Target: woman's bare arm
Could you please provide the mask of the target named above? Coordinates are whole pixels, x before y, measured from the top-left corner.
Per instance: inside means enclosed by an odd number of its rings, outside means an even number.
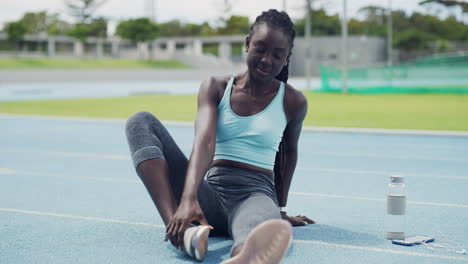
[[[292,96],[285,97],[285,110],[289,120],[286,128],[283,134],[283,146],[284,150],[283,155],[283,161],[280,173],[281,177],[281,188],[277,189],[278,202],[280,207],[286,207],[290,188],[297,162],[298,152],[298,144],[303,122],[306,116],[308,107],[306,97],[299,91],[292,89],[290,89]],[[292,225],[303,225],[309,223],[314,223],[314,221],[304,216],[289,217],[286,213],[282,213],[282,217],[290,221]]]
[[[193,221],[197,221],[203,225],[208,225],[203,213],[198,202],[197,192],[200,184],[213,159],[215,148],[217,109],[219,94],[218,89],[222,82],[214,78],[203,82],[199,90],[197,116],[195,122],[195,135],[192,152],[189,159],[184,188],[180,203],[171,221],[167,227],[167,234],[179,249],[182,249],[183,241],[183,235],[188,225]]]

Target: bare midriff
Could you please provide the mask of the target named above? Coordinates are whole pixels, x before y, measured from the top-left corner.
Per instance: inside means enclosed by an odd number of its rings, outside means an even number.
[[[238,168],[245,169],[261,173],[267,175],[271,177],[273,176],[273,171],[268,169],[263,168],[248,164],[240,162],[228,160],[221,159],[219,160],[214,160],[211,165],[212,167],[215,166],[225,166]]]

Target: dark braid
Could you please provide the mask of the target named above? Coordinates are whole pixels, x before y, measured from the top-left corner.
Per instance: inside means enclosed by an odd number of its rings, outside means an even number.
[[[282,204],[281,205],[282,198],[283,200],[282,193],[282,168],[284,168],[284,140],[282,140],[279,145],[279,150],[276,155],[275,159],[274,172],[274,180],[275,190],[277,195],[277,199],[279,206],[286,206]]]
[[[279,12],[279,11],[275,9],[271,9],[264,12],[259,16],[257,17],[255,21],[250,28],[248,38],[250,39],[253,33],[258,26],[262,24],[266,24],[267,26],[281,30],[288,37],[291,51],[294,44],[295,33],[294,25],[292,21],[287,13],[283,11]],[[275,78],[283,82],[287,82],[289,73],[289,59],[291,52],[289,52],[287,64],[283,67],[282,71]]]
[[[276,79],[286,83],[288,81],[289,69],[289,61],[284,67],[283,65],[282,71],[275,77]]]
[[[274,9],[269,10],[264,12],[259,16],[257,17],[255,21],[250,28],[250,31],[248,36],[248,40],[250,40],[256,28],[261,24],[265,24],[269,27],[277,29],[282,31],[288,38],[290,46],[290,49],[287,60],[287,64],[283,67],[282,71],[275,77],[278,80],[286,83],[288,81],[289,69],[289,59],[294,43],[295,33],[294,25],[288,14],[284,11],[280,12]],[[279,149],[276,155],[275,160],[274,172],[275,178],[275,186],[277,197],[278,203],[281,203],[282,199],[282,170],[284,167],[284,159],[285,155],[284,138],[279,145]],[[280,206],[286,206],[281,204],[280,204]]]

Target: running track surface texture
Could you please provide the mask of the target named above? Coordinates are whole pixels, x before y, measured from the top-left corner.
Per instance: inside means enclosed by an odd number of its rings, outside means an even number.
[[[165,228],[144,187],[136,175],[131,163],[124,132],[125,120],[93,120],[8,116],[0,116],[0,263],[188,263],[193,262],[173,251],[163,242]],[[390,173],[405,175],[408,196],[407,211],[407,235],[426,235],[435,237],[437,242],[448,242],[462,248],[468,245],[468,136],[448,136],[306,131],[301,134],[299,159],[291,190],[288,205],[290,213],[307,215],[316,221],[315,225],[294,228],[294,241],[282,263],[468,263],[468,256],[442,250],[433,251],[423,245],[408,247],[394,245],[384,238],[385,197]],[[228,257],[231,241],[224,238],[209,238],[209,251],[204,263],[218,263]],[[168,125],[169,130],[183,151],[189,155],[193,138],[193,126]]]

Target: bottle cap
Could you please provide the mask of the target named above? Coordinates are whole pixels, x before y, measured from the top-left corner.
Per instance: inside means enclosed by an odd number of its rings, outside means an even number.
[[[391,175],[390,178],[390,182],[393,183],[404,183],[404,177],[400,175]]]

